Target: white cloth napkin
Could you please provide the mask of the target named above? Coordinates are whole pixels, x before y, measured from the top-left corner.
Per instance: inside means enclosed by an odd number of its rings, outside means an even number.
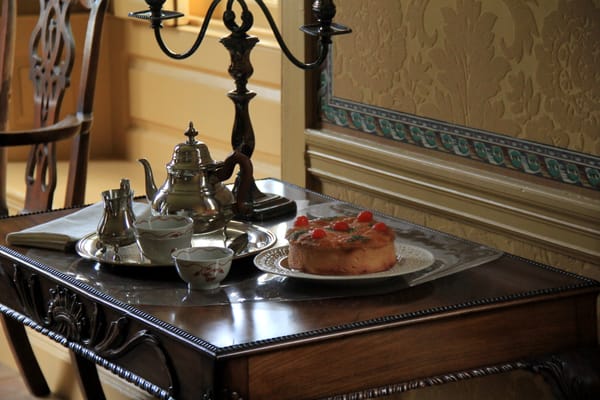
[[[104,211],[104,205],[102,201],[93,204],[66,216],[16,232],[7,233],[6,239],[7,243],[11,245],[34,247],[57,250],[65,250],[84,237],[96,231]],[[143,217],[151,211],[148,203],[133,202],[133,211],[137,218]]]

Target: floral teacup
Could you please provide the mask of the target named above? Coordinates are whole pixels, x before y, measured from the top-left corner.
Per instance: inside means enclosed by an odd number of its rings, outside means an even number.
[[[189,290],[206,290],[215,289],[219,287],[222,280],[226,277],[229,272],[234,254],[234,251],[228,248],[220,247],[194,247],[175,251],[172,255],[178,272],[181,278],[188,283]]]
[[[134,222],[134,231],[137,243],[145,257],[149,259],[152,263],[169,265],[173,263],[171,256],[172,252],[178,249],[187,248],[191,246],[193,231],[193,221],[190,217],[178,215],[154,215]]]

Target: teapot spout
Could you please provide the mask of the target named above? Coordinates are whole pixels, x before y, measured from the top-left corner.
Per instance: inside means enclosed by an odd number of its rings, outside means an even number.
[[[157,191],[157,188],[155,184],[152,169],[147,159],[139,159],[138,161],[143,165],[145,173],[145,184],[146,196],[149,201],[153,200]]]

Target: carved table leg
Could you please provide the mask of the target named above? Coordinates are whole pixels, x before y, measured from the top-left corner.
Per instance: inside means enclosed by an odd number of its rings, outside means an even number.
[[[46,396],[50,394],[50,390],[40,368],[26,333],[25,328],[21,323],[1,313],[1,320],[7,336],[7,340],[10,346],[17,365],[25,383],[31,393],[35,396]]]
[[[585,348],[553,355],[542,358],[528,364],[528,369],[543,376],[545,380],[550,386],[557,399],[562,400],[567,400],[574,399],[585,400],[600,399],[600,348]]]
[[[74,365],[79,385],[84,393],[84,398],[91,400],[105,400],[105,396],[100,381],[95,363],[71,351],[69,351],[72,364]]]

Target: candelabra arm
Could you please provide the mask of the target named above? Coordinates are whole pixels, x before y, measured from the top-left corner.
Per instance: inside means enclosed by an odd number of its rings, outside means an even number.
[[[282,51],[285,55],[294,65],[303,70],[311,70],[319,67],[323,63],[327,56],[329,49],[329,44],[331,44],[331,39],[330,35],[320,35],[320,44],[319,54],[316,60],[308,63],[302,62],[294,56],[287,46],[269,10],[262,0],[255,0],[261,10],[265,16],[270,27]]]
[[[162,21],[166,19],[181,17],[183,14],[172,12],[163,12],[160,8],[147,11],[133,12],[128,15],[131,17],[142,19],[149,19],[151,22],[151,26],[154,31],[155,38],[160,48],[168,57],[179,60],[188,58],[190,56],[195,53],[200,46],[205,36],[212,17],[217,6],[221,0],[213,0],[208,8],[200,30],[196,39],[190,49],[182,53],[176,53],[169,48],[164,41],[161,35]]]

